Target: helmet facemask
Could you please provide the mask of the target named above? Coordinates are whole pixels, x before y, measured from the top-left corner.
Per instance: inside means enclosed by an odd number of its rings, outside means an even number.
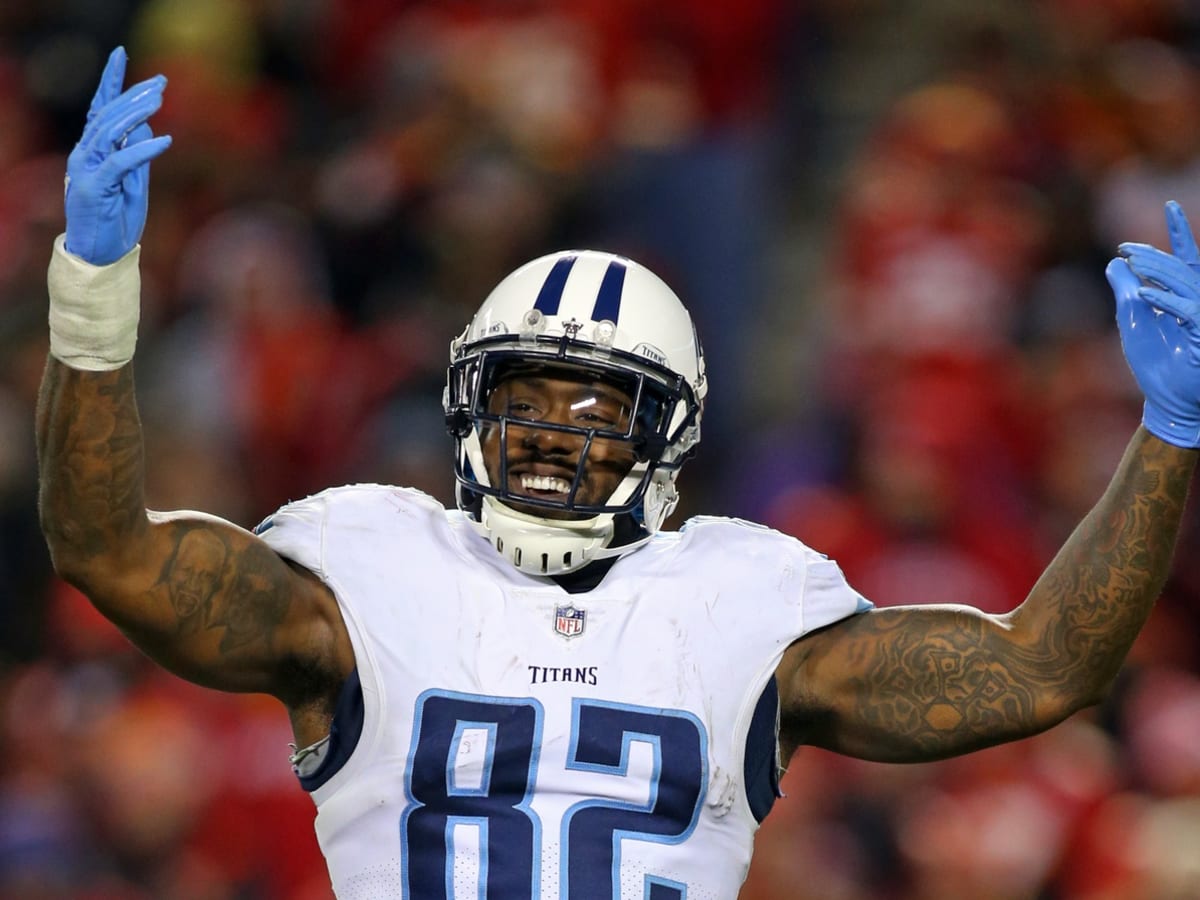
[[[697,409],[682,378],[636,359],[619,364],[595,358],[588,348],[560,354],[564,340],[542,342],[538,348],[512,348],[508,341],[493,349],[481,349],[450,367],[449,419],[458,447],[455,470],[460,505],[484,519],[513,514],[525,527],[552,526],[596,546],[579,548],[567,558],[553,561],[545,551],[528,560],[526,547],[505,547],[501,537],[497,548],[521,569],[546,574],[580,568],[611,542],[618,517],[629,517],[637,527],[625,529],[636,540],[648,537],[643,515],[649,502],[659,521],[669,515],[677,499],[673,489],[674,476],[687,452],[669,452],[685,431],[696,432],[695,412],[676,415],[677,410]],[[550,409],[550,396],[558,397],[558,409]]]
[[[667,335],[691,347],[693,378],[703,388],[703,367],[694,333],[676,297],[650,273],[638,266],[639,278],[653,279],[667,295],[668,309],[688,327],[683,339],[677,323],[656,341],[614,347],[614,336],[630,341],[638,333],[628,325],[623,333],[613,321],[550,315],[518,296],[507,302],[503,282],[452,348],[445,403],[448,427],[456,442],[457,503],[503,556],[522,571],[536,575],[566,574],[595,559],[628,553],[653,535],[678,502],[674,484],[678,470],[698,440],[701,399],[689,379],[664,363],[664,354],[655,349]],[[614,268],[637,265],[620,257],[580,251]],[[487,317],[500,313],[506,318],[498,325]],[[655,312],[648,303],[642,318]],[[636,314],[622,318],[637,323]]]

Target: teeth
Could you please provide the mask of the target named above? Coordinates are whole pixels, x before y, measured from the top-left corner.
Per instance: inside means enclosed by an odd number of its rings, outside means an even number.
[[[566,494],[570,489],[570,483],[564,479],[551,476],[522,475],[520,479],[521,487],[526,490],[549,491]]]

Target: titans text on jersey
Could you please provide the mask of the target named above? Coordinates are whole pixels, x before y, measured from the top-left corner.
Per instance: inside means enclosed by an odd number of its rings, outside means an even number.
[[[594,665],[566,667],[530,665],[528,667],[530,674],[530,684],[561,683],[574,683],[594,686],[598,685],[598,677],[599,667]]]

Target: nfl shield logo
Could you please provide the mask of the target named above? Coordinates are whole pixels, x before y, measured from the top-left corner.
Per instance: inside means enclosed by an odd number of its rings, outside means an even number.
[[[586,611],[575,608],[572,604],[564,607],[560,606],[555,608],[555,624],[554,629],[556,633],[569,638],[581,634],[584,629],[586,617]]]

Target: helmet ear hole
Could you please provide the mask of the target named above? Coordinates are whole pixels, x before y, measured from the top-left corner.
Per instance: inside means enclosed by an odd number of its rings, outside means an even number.
[[[634,449],[636,461],[640,463],[658,462],[663,456],[669,444],[666,438],[659,434],[653,434],[642,437],[637,443]]]
[[[457,407],[445,413],[445,421],[447,430],[451,437],[460,439],[465,437],[469,434],[472,427],[471,419],[467,411],[461,407]]]

